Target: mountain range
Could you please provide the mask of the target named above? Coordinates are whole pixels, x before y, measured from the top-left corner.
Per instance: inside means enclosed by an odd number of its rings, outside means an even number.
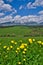
[[[34,26],[38,25],[43,26],[43,22],[38,23],[36,22],[31,22],[33,21],[29,22],[22,23],[18,22],[13,22],[15,21],[11,22],[8,22],[0,23],[0,26],[10,26],[19,25],[23,25]]]

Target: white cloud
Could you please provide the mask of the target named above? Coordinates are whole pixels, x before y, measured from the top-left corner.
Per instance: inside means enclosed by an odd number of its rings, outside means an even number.
[[[14,8],[9,4],[5,4],[3,0],[0,0],[0,11],[3,11],[1,12],[0,13],[0,23],[6,22],[13,21],[13,19],[12,15],[18,12],[17,11],[15,8]],[[7,15],[4,13],[7,12],[13,12],[11,14]],[[5,15],[6,15],[6,16],[2,16]]]
[[[35,2],[34,3],[30,2],[27,4],[27,8],[29,9],[30,8],[36,8],[38,6],[42,6],[43,8],[43,0],[35,0]]]
[[[3,0],[1,0],[0,3],[0,10],[11,11],[12,10],[12,6],[8,4],[5,4]]]
[[[34,1],[33,6],[43,6],[43,0],[35,0],[35,3]]]
[[[0,0],[0,6],[4,4],[4,1],[2,0]]]
[[[4,13],[0,13],[0,17],[4,15]]]
[[[12,11],[12,6],[11,6],[8,4],[3,4],[1,7],[2,10],[7,11]]]
[[[43,15],[43,10],[42,10],[38,12],[38,14]]]
[[[19,8],[20,11],[23,7],[22,4]]]
[[[0,11],[9,12],[11,11],[14,12],[16,11],[15,8],[14,8],[9,4],[5,4],[3,0],[0,0]]]
[[[30,1],[27,5],[28,10],[29,9],[33,8],[31,9],[37,8],[33,6],[31,2]]]
[[[9,21],[12,22],[13,18],[12,16],[6,16],[2,18],[0,18],[0,23],[9,22]]]
[[[21,16],[19,15],[17,15],[13,18],[16,20],[21,18]]]
[[[6,16],[2,18],[0,18],[0,23],[12,21],[11,22],[15,21],[13,22],[24,24],[22,23],[31,22],[37,22],[38,23],[43,22],[43,15],[38,15],[40,16],[35,15],[31,15],[25,16],[15,15],[17,16],[13,17],[11,15],[7,16]]]
[[[20,15],[16,15],[13,20],[15,21],[13,22],[20,22],[22,24],[28,22],[37,22],[38,23],[43,22],[43,15],[37,16],[38,15],[33,15],[23,16],[21,17]]]

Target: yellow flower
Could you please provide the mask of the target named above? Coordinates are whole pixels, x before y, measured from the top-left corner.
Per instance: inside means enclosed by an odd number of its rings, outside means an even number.
[[[18,42],[13,43],[16,45],[17,43]]]
[[[23,45],[24,45],[24,43],[20,44]]]
[[[13,39],[11,42],[12,43],[14,43]]]
[[[10,48],[13,48],[13,46],[10,46]]]
[[[20,62],[18,62],[19,65],[22,63]]]
[[[26,47],[24,50],[25,51],[27,51]]]
[[[10,50],[9,46],[8,48],[7,46],[7,50]]]
[[[27,44],[23,44],[26,46],[27,46]]]
[[[21,45],[20,48],[23,49],[26,47],[23,45]]]
[[[43,41],[41,44],[43,45]]]
[[[32,40],[35,41],[35,39]]]
[[[7,48],[7,46],[3,46],[3,48]]]
[[[27,52],[23,51],[23,55],[24,54]]]
[[[17,49],[16,52],[17,53],[18,53]]]
[[[41,41],[37,41],[37,43],[41,44],[43,42]]]
[[[28,39],[29,42],[32,43],[32,39]]]
[[[23,60],[24,61],[26,61],[25,57]]]
[[[20,50],[20,48],[17,48],[17,50]]]

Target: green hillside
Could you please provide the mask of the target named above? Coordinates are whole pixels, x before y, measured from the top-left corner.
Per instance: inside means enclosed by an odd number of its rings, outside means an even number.
[[[36,27],[22,26],[16,26],[12,27],[0,28],[0,65],[43,65],[43,27]]]

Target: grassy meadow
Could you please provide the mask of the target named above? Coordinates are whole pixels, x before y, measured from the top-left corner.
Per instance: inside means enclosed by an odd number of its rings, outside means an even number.
[[[15,26],[13,27],[5,27],[7,28],[3,27],[5,28],[0,28],[0,65],[43,65],[43,27],[36,27],[22,26]]]

